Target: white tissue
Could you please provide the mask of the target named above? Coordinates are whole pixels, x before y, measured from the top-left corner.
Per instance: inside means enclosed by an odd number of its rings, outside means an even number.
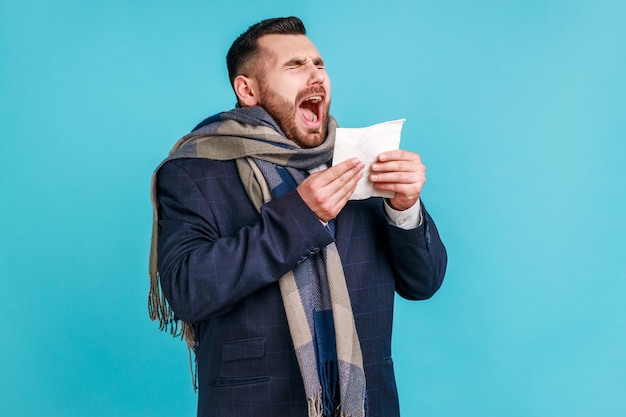
[[[356,189],[350,199],[355,200],[365,199],[373,196],[377,196],[389,198],[393,197],[394,193],[389,191],[383,191],[375,189],[372,182],[369,179],[371,164],[377,160],[377,156],[382,152],[399,149],[402,127],[405,119],[396,120],[385,122],[362,128],[336,128],[335,145],[333,159],[333,165],[338,164],[348,159],[356,157],[365,163],[364,174],[362,178],[357,185]]]

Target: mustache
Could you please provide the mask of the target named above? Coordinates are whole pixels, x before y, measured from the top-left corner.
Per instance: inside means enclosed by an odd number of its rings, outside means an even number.
[[[325,98],[327,95],[325,88],[322,86],[313,86],[299,92],[296,97],[296,103],[300,102],[305,98],[310,96],[319,94],[324,95]]]

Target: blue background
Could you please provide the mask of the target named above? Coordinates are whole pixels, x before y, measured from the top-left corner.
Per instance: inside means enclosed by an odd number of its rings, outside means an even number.
[[[2,320],[0,351],[0,416],[193,416],[197,399],[191,390],[187,353],[183,343],[159,331],[146,315],[147,269],[151,216],[148,190],[151,173],[176,140],[206,116],[234,105],[223,59],[232,40],[252,22],[279,15],[299,14],[325,59],[333,82],[333,112],[343,127],[359,127],[405,116],[402,147],[419,152],[429,169],[423,199],[436,220],[449,252],[449,268],[444,286],[432,300],[417,303],[398,300],[394,339],[394,355],[403,416],[569,417],[626,415],[626,296],[624,249],[626,194],[626,3],[622,1],[351,1],[142,1],[0,0],[0,313]]]

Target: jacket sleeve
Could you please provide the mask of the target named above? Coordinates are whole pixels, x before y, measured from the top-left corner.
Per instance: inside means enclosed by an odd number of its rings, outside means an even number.
[[[422,203],[422,223],[416,229],[406,230],[390,225],[388,231],[392,260],[396,277],[396,292],[404,298],[412,300],[421,300],[431,298],[442,285],[447,265],[447,253],[434,222]]]
[[[158,261],[162,289],[176,316],[184,321],[192,323],[204,320],[227,311],[240,301],[267,285],[277,282],[279,278],[308,256],[333,241],[332,236],[294,190],[264,205],[259,215],[247,199],[232,164],[221,162],[206,162],[219,167],[201,177],[194,171],[185,168],[197,166],[198,160],[187,165],[182,161],[169,161],[159,171],[157,179],[157,192],[159,220]]]

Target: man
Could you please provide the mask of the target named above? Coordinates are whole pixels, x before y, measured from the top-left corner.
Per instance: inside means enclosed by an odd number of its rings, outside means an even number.
[[[196,354],[199,385],[198,416],[399,416],[399,408],[391,355],[391,335],[394,291],[409,299],[427,299],[441,286],[448,258],[434,223],[419,199],[426,173],[418,154],[400,150],[382,153],[371,167],[370,179],[377,188],[394,192],[393,199],[372,198],[358,201],[349,199],[363,173],[364,163],[355,159],[331,166],[336,123],[329,114],[331,86],[323,61],[298,17],[268,19],[250,27],[233,44],[227,57],[230,80],[239,103],[236,109],[207,118],[179,142],[154,174],[155,219],[151,257],[151,316],[175,332],[180,319],[186,339]]]

